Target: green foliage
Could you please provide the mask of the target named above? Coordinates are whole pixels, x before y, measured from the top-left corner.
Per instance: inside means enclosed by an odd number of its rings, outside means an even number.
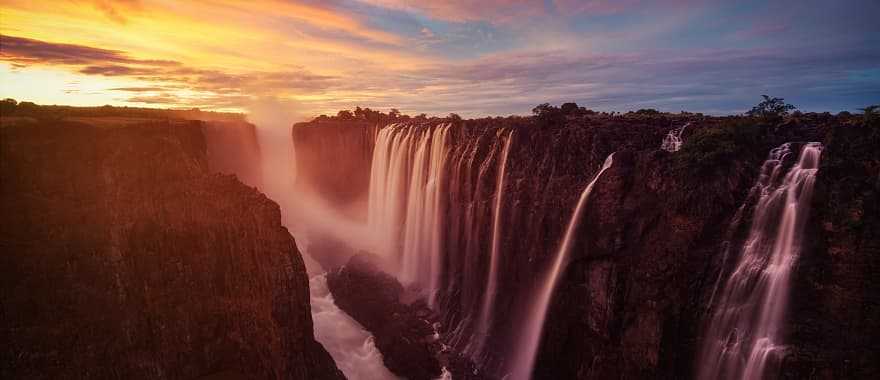
[[[54,105],[39,105],[29,101],[18,102],[10,98],[0,101],[0,113],[5,117],[13,116],[22,117],[30,117],[43,120],[58,120],[70,117],[125,117],[159,119],[217,120],[228,121],[245,121],[245,115],[238,113],[203,111],[197,108],[185,110],[112,106],[108,105],[97,107],[81,107]]]
[[[565,121],[565,115],[559,107],[552,106],[548,103],[543,103],[535,107],[532,111],[539,127],[553,127],[562,126]]]
[[[577,104],[573,102],[568,102],[570,103],[563,103],[560,108],[561,112],[565,114],[576,114],[579,110],[579,108]]]
[[[778,118],[786,116],[792,111],[796,109],[796,107],[790,104],[785,103],[783,98],[771,97],[767,95],[762,95],[763,100],[746,113],[748,116],[766,118]]]
[[[567,119],[582,117],[596,114],[596,112],[578,106],[575,102],[562,103],[561,107],[552,106],[548,103],[540,104],[533,108],[533,113],[538,126],[543,127],[560,126],[564,125]]]
[[[870,226],[878,226],[880,215],[880,187],[878,187],[878,176],[880,172],[880,128],[867,125],[854,124],[838,126],[830,130],[825,150],[822,155],[819,180],[823,183],[826,190],[822,200],[820,212],[827,213],[830,219],[836,222],[842,233],[849,233]]]
[[[660,113],[658,110],[654,109],[640,109],[634,113],[644,115],[659,115]]]
[[[876,126],[876,125],[880,124],[880,105],[871,105],[862,109],[866,123]]]
[[[767,127],[763,125],[747,124],[741,121],[721,125],[697,129],[689,136],[682,148],[675,156],[677,168],[685,172],[702,176],[717,170],[725,170],[735,162],[751,155],[755,148],[764,144]]]

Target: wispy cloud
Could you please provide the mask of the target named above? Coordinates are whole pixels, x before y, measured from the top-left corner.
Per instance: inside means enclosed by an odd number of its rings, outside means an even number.
[[[649,107],[722,113],[743,111],[761,92],[781,96],[808,109],[852,109],[880,99],[880,25],[871,17],[880,11],[880,2],[864,0],[844,0],[832,3],[815,0],[738,4],[692,0],[649,2],[637,0],[460,1],[360,0],[264,0],[245,3],[231,0],[172,2],[153,0],[73,0],[52,3],[9,0],[0,5],[5,20],[0,26],[0,60],[10,77],[31,70],[48,79],[54,76],[39,70],[58,70],[102,83],[99,89],[58,83],[58,92],[84,94],[104,91],[109,102],[242,110],[257,99],[278,99],[284,104],[295,104],[307,113],[329,112],[358,105],[376,108],[399,108],[407,112],[472,115],[526,113],[537,103],[571,101],[601,110],[622,110]]]
[[[105,63],[109,62],[136,65],[159,66],[170,66],[179,65],[179,62],[167,60],[140,60],[129,57],[126,53],[116,50],[111,50],[73,44],[53,43],[34,39],[5,35],[0,35],[0,42],[3,48],[0,52],[0,56],[5,60],[22,64],[55,64],[78,65],[93,63]]]
[[[67,66],[83,74],[111,77],[126,77],[159,84],[171,84],[171,86],[156,86],[113,88],[108,90],[134,92],[169,91],[171,87],[184,88],[201,96],[188,100],[187,104],[202,102],[202,106],[235,105],[231,100],[239,101],[250,96],[257,97],[274,95],[281,91],[298,91],[304,93],[319,93],[336,86],[339,82],[335,77],[315,74],[299,67],[288,67],[278,71],[250,71],[231,73],[219,70],[190,67],[175,61],[134,59],[126,52],[72,44],[63,44],[5,35],[0,35],[3,48],[0,58],[24,68],[30,65],[45,66]],[[176,104],[185,98],[164,94],[148,96],[133,96],[125,99],[131,102],[155,104]]]

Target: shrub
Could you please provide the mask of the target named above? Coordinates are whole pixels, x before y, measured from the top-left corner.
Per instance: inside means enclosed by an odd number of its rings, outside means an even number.
[[[738,122],[733,122],[723,125],[696,129],[676,155],[676,167],[681,170],[701,176],[708,174],[713,171],[724,171],[737,161],[751,156],[756,151],[755,147],[765,145],[763,141],[767,130],[766,125]]]
[[[658,110],[654,109],[640,109],[634,113],[644,115],[657,115],[661,113]]]

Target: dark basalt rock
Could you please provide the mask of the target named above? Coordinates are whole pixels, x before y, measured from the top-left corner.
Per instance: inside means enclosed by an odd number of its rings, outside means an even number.
[[[427,318],[427,309],[423,303],[405,304],[402,299],[405,295],[404,289],[396,279],[380,270],[367,255],[356,255],[344,266],[327,274],[327,283],[337,305],[374,335],[377,348],[382,352],[385,366],[397,375],[410,379],[435,379],[441,375],[440,363],[435,355],[438,350],[434,346],[440,344],[432,338],[434,332]]]
[[[783,364],[782,379],[874,379],[880,377],[880,362],[876,359],[880,350],[880,246],[880,138],[880,122],[872,125],[843,125],[830,131],[817,175],[812,210],[807,228],[808,241],[792,278],[789,340],[791,351]]]
[[[376,263],[376,258],[367,254],[357,254],[346,265],[328,273],[327,282],[337,305],[374,335],[377,347],[382,353],[385,364],[393,373],[408,379],[437,379],[441,374],[441,367],[446,368],[454,379],[477,380],[492,378],[480,373],[469,359],[451,350],[445,343],[442,329],[437,321],[439,317],[413,294],[409,294],[395,278],[380,270]]]
[[[145,125],[102,127],[60,121],[2,129],[0,201],[0,341],[0,378],[102,378],[157,379],[204,378],[343,379],[330,356],[313,337],[307,274],[294,240],[281,224],[279,206],[232,176],[211,174],[206,157],[207,148],[201,122],[160,121]]]

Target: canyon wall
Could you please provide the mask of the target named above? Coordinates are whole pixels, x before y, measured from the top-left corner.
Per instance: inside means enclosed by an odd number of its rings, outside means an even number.
[[[322,121],[295,124],[292,129],[292,136],[296,158],[296,183],[298,188],[316,191],[334,203],[341,206],[361,200],[365,194],[364,190],[369,185],[370,173],[369,169],[372,156],[376,130],[376,123],[366,121],[353,120],[344,122],[330,121]]]
[[[815,378],[828,379],[867,379],[880,377],[880,363],[876,359],[876,353],[880,352],[880,252],[880,145],[880,122],[875,120],[874,124],[841,126],[829,131],[826,146],[818,174],[807,233],[810,239],[793,278],[791,294],[790,327],[788,333],[792,350],[783,365],[783,377],[791,379]]]
[[[785,332],[793,347],[780,375],[793,378],[809,376],[869,378],[878,371],[868,358],[876,349],[877,293],[877,218],[878,162],[875,150],[865,148],[875,142],[878,129],[859,118],[811,114],[774,122],[743,118],[715,118],[690,115],[569,117],[565,122],[543,123],[537,117],[451,121],[442,186],[439,291],[424,297],[434,297],[441,320],[444,343],[475,360],[488,378],[507,374],[527,321],[535,312],[529,304],[547,273],[579,195],[610,153],[615,152],[614,164],[597,182],[576,233],[569,258],[550,305],[533,374],[536,379],[573,378],[692,378],[705,317],[711,312],[714,289],[729,275],[736,258],[724,256],[725,245],[736,244],[739,237],[730,227],[770,149],[788,141],[821,141],[827,148],[817,178],[807,250],[795,269],[791,311],[787,315],[792,330]],[[498,244],[497,285],[488,331],[479,329],[480,310],[486,294],[493,240]],[[687,123],[681,150],[671,153],[660,149],[664,136]],[[497,181],[504,144],[511,137],[504,182]],[[441,120],[405,128],[435,130],[450,121]],[[338,128],[357,137],[366,133],[355,124]],[[835,326],[847,326],[846,340],[834,341]],[[331,146],[322,145],[323,155],[345,157]],[[369,171],[369,161],[356,160],[347,165]],[[369,193],[369,186],[360,186],[355,193]],[[406,244],[403,227],[397,244]],[[374,252],[393,261],[394,255]]]
[[[262,189],[263,185],[262,170],[260,163],[260,148],[257,137],[256,127],[252,124],[241,121],[203,121],[203,128],[207,146],[206,156],[210,171],[236,175],[240,181],[248,185]]]
[[[314,340],[309,304],[308,277],[294,240],[282,224],[278,205],[232,176],[214,173],[210,169],[236,172],[242,180],[257,181],[256,174],[246,168],[231,167],[241,158],[208,161],[216,153],[230,153],[226,148],[215,150],[205,142],[217,139],[202,122],[167,120],[122,126],[99,126],[60,120],[2,128],[2,224],[0,230],[0,297],[2,304],[0,378],[103,378],[176,379],[215,376],[221,378],[330,379],[343,377],[324,348]],[[223,133],[233,140],[253,133],[226,125]],[[253,145],[244,144],[247,149],[233,154],[252,155]]]

